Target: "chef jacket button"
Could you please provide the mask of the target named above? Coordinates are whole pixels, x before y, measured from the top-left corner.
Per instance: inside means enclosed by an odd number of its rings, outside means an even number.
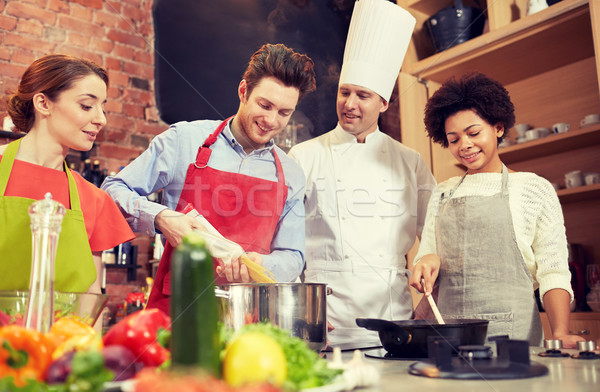
[[[349,259],[349,256],[347,255],[344,256],[345,259]]]

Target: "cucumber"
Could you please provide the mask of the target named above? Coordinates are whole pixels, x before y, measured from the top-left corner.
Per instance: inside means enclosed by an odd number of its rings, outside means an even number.
[[[171,349],[172,363],[173,367],[193,366],[201,368],[218,377],[220,373],[220,350],[218,324],[219,317],[214,288],[213,260],[205,245],[204,240],[198,235],[192,232],[184,237],[181,244],[174,250],[171,268],[171,306],[172,328]]]

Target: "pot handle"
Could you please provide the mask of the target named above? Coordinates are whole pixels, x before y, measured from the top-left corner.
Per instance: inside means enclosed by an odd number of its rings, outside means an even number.
[[[215,290],[215,296],[218,298],[223,298],[227,299],[230,298],[230,294],[229,291],[223,290],[216,287],[215,286],[214,292]]]
[[[381,338],[383,334],[389,336],[395,344],[402,344],[409,343],[412,338],[410,333],[405,330],[400,326],[390,321],[385,320],[381,319],[363,318],[356,318],[355,320],[357,325],[366,329],[379,332]]]

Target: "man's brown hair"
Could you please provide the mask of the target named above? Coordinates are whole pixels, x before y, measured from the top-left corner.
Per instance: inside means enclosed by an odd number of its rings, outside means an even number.
[[[287,87],[296,87],[299,91],[299,101],[307,94],[315,90],[316,86],[313,61],[306,55],[298,53],[282,44],[264,44],[259,50],[254,53],[243,76],[247,86],[247,94],[250,95],[253,89],[260,81],[263,77],[274,77],[279,80]]]

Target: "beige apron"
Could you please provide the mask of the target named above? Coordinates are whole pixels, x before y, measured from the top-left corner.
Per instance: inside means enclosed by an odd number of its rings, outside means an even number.
[[[542,327],[534,295],[533,280],[517,244],[509,205],[508,182],[508,171],[503,164],[501,193],[491,196],[467,196],[453,199],[452,195],[461,184],[464,176],[446,197],[442,193],[442,198],[436,219],[436,233],[438,254],[441,260],[440,274],[438,278],[439,285],[438,306],[444,318],[477,318],[489,320],[488,338],[499,335],[508,335],[513,339],[528,340],[531,345],[540,346],[542,338]]]
[[[9,143],[0,162],[0,277],[0,290],[29,290],[29,285],[32,255],[32,239],[28,209],[35,200],[21,197],[5,196],[5,192],[21,139]],[[65,170],[68,179],[71,208],[67,210],[61,228],[55,261],[55,289],[59,291],[76,292],[86,292],[91,285],[96,279],[96,270],[90,247],[75,181],[65,162]]]

